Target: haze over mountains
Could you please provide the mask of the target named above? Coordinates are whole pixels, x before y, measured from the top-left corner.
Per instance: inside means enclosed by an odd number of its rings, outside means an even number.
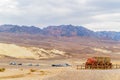
[[[0,28],[0,32],[9,33],[21,33],[32,34],[36,35],[35,34],[39,35],[48,36],[63,37],[61,36],[70,37],[76,36],[80,37],[78,36],[83,37],[88,37],[106,39],[119,41],[120,39],[120,32],[110,31],[103,31],[95,32],[84,27],[80,26],[67,25],[53,26],[49,26],[45,28],[41,29],[37,27],[33,26],[27,26],[11,25],[1,25]]]

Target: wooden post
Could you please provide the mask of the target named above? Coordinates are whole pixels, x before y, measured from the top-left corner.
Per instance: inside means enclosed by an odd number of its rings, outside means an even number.
[[[116,65],[116,70],[117,68],[117,63]]]

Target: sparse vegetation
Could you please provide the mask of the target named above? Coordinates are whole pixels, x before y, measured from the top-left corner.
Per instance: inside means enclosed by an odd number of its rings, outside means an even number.
[[[41,74],[39,75],[45,75],[47,73],[44,71],[40,71]]]
[[[36,72],[36,70],[34,69],[30,69],[30,72]]]
[[[5,70],[5,68],[0,68],[0,72],[4,72]]]
[[[22,71],[23,71],[23,69],[19,69]]]

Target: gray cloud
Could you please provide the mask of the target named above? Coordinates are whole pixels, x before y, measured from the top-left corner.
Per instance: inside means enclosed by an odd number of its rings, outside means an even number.
[[[54,0],[4,0],[0,1],[0,14],[1,24],[10,24],[29,25],[33,25],[37,26],[42,27],[50,25],[57,25],[66,24],[81,25],[85,26],[90,29],[97,30],[113,30],[120,31],[120,10],[120,1],[118,0],[56,0],[58,1]]]

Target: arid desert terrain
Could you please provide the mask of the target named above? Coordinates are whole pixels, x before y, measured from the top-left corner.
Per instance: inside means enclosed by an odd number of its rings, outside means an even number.
[[[0,48],[0,80],[120,80],[120,69],[106,69],[108,70],[96,69],[92,70],[88,69],[77,69],[77,65],[79,65],[84,64],[89,57],[99,56],[103,57],[106,56],[111,58],[112,64],[116,64],[120,65],[120,46],[119,42],[111,41],[104,41],[92,39],[87,40],[86,38],[77,38],[79,37],[68,38],[64,37],[64,38],[43,38],[29,36],[27,34],[27,38],[22,37],[22,39],[19,38],[15,36],[13,37],[17,39],[15,40],[11,38],[14,36],[10,37],[5,37],[2,41],[1,39]],[[52,66],[53,64],[57,65],[61,65],[62,64],[64,66],[56,67]],[[71,66],[66,66],[65,64],[69,64]],[[36,40],[37,38],[37,42]]]
[[[76,65],[79,65],[85,62],[85,60],[75,59],[67,59],[51,60],[34,60],[18,59],[1,59],[0,62],[1,63],[0,66],[1,68],[5,68],[5,70],[4,72],[0,72],[0,80],[120,80],[120,69],[114,69],[100,70],[102,69],[98,70],[94,69],[95,70],[83,69],[79,69],[78,71]],[[53,67],[52,64],[64,64],[66,63],[71,65],[69,66],[57,67]],[[114,60],[114,61],[111,62],[115,64],[120,64],[120,62],[118,60]],[[10,62],[14,62],[12,61],[16,62],[16,65],[10,65]],[[22,63],[22,65],[17,65],[17,63]],[[36,64],[39,64],[39,66],[36,66]],[[28,65],[31,64],[32,64],[32,66]]]

